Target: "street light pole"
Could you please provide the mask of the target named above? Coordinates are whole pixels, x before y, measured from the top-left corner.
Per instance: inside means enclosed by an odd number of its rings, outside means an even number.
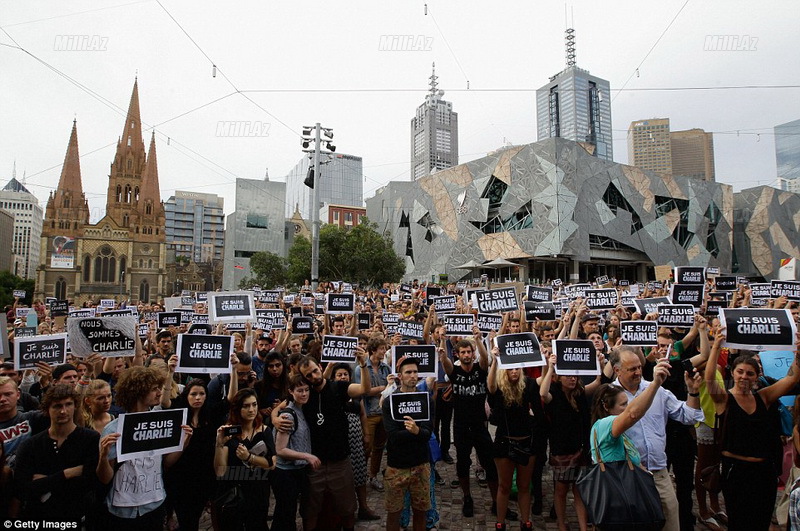
[[[318,180],[320,167],[320,136],[321,128],[320,123],[316,123],[315,128],[314,170],[314,185],[312,191],[312,203],[311,207],[312,215],[312,246],[311,269],[311,285],[313,290],[316,291],[319,283],[319,236],[320,232],[319,205],[319,185]]]

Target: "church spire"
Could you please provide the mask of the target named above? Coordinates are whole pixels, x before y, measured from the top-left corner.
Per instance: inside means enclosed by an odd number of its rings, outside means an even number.
[[[140,176],[146,161],[146,155],[143,141],[138,89],[138,78],[134,83],[124,127],[117,145],[116,155],[112,167],[112,175],[120,177],[125,176],[129,177]]]
[[[140,207],[148,201],[150,201],[154,207],[161,204],[160,191],[157,162],[155,135],[153,131],[151,138],[145,169],[143,173],[141,193],[139,201]]]
[[[57,200],[56,207],[61,207],[65,192],[70,192],[76,196],[83,196],[81,173],[79,155],[76,120],[73,120],[73,125],[60,177],[56,196]]]
[[[50,221],[50,227],[46,226],[45,229],[52,229],[62,235],[73,237],[77,235],[84,225],[89,223],[89,213],[88,204],[82,189],[76,120],[74,120],[69,142],[57,188],[54,193],[50,194],[46,207],[45,219]],[[42,233],[48,237],[47,230]]]

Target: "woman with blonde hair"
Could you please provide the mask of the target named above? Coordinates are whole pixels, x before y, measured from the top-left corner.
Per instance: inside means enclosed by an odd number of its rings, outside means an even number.
[[[494,459],[498,474],[497,507],[497,517],[496,530],[506,530],[505,520],[507,515],[513,475],[516,470],[521,529],[532,529],[532,524],[530,520],[531,496],[529,487],[535,462],[532,449],[533,431],[543,415],[538,386],[535,381],[526,377],[521,369],[498,369],[499,350],[496,346],[492,352],[494,360],[490,368],[487,380],[492,417],[497,427],[493,447]]]
[[[84,386],[78,386],[82,388],[81,403],[81,416],[82,426],[89,428],[101,433],[108,423],[114,420],[115,416],[109,413],[112,401],[112,395],[110,385],[106,381],[98,379],[94,379]]]

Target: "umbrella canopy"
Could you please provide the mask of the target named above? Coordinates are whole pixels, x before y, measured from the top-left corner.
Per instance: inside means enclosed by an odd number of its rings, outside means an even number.
[[[454,267],[457,269],[474,269],[482,267],[482,265],[474,261],[475,260],[471,260],[459,266]]]
[[[498,258],[487,263],[483,264],[483,267],[492,267],[496,268],[509,267],[517,266],[518,264],[502,258]]]

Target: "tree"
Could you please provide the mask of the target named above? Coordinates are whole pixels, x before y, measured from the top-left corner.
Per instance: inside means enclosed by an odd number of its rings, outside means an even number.
[[[287,279],[287,263],[286,259],[268,251],[254,253],[250,258],[249,263],[251,271],[255,276],[243,279],[238,286],[241,288],[248,288],[254,285],[258,285],[268,289],[285,284]]]
[[[20,304],[30,306],[32,301],[35,287],[35,282],[33,279],[27,280],[15,275],[9,271],[0,271],[0,305],[8,305],[13,304],[14,300],[13,293],[14,290],[22,290],[26,291],[26,297],[20,301]]]
[[[345,228],[330,224],[324,225],[320,231],[320,256],[319,271],[321,280],[342,280],[350,282],[357,282],[363,285],[377,285],[387,282],[398,282],[406,270],[403,259],[394,252],[392,240],[379,234],[376,230],[376,225],[363,218],[363,223],[351,228]],[[298,237],[289,252],[288,274],[290,282],[300,284],[306,279],[310,279],[311,243],[306,238]]]

